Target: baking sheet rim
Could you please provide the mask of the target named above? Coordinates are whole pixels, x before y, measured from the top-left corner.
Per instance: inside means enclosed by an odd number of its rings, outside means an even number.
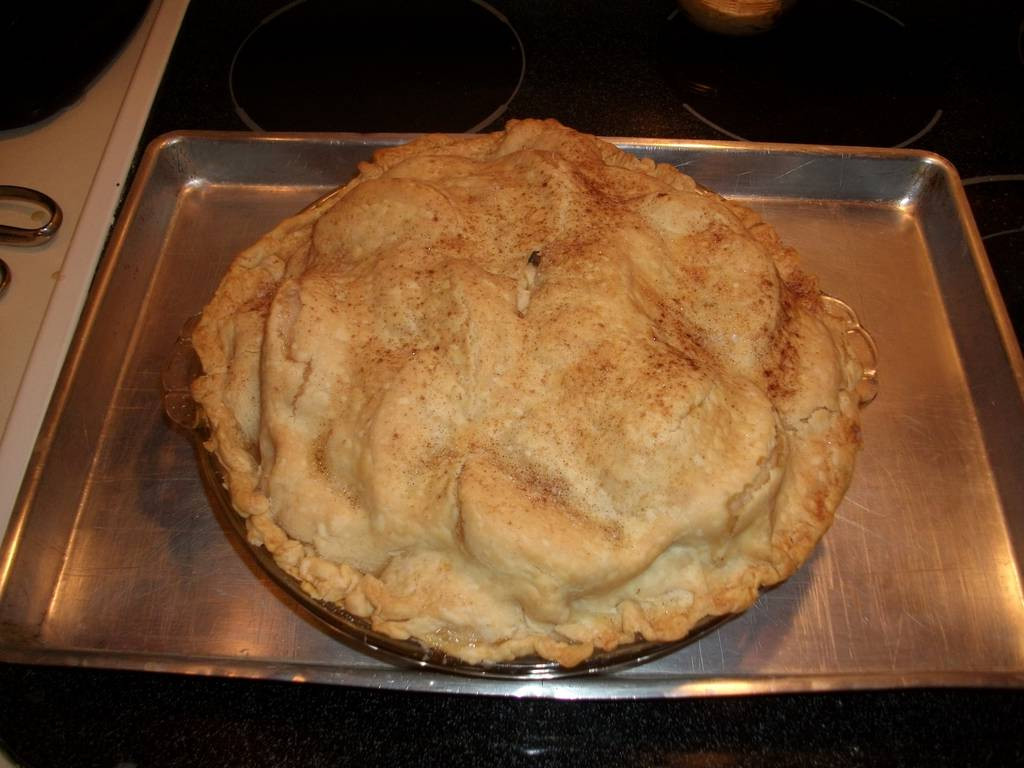
[[[876,672],[829,674],[779,674],[684,676],[668,679],[651,675],[595,675],[583,677],[528,680],[469,678],[456,673],[422,674],[419,680],[402,682],[401,691],[426,693],[487,695],[572,700],[606,700],[628,698],[675,698],[887,690],[899,688],[991,688],[1024,689],[1024,671],[963,671]],[[275,663],[260,660],[210,656],[182,656],[88,649],[75,651],[14,648],[0,654],[4,663],[177,674],[182,675],[347,685],[353,687],[382,688],[381,679],[395,672],[434,672],[407,665],[336,670],[327,664],[293,662]],[[467,679],[473,684],[473,691],[466,690]]]

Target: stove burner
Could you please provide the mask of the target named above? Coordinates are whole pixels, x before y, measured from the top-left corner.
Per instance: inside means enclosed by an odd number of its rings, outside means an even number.
[[[228,77],[235,112],[252,130],[283,131],[423,132],[475,132],[487,126],[504,113],[522,81],[526,61],[521,41],[507,19],[482,0],[441,0],[426,4],[408,4],[398,0],[383,0],[373,3],[346,2],[342,0],[298,0],[267,16],[245,39],[236,53]]]
[[[725,135],[742,140],[879,146],[908,146],[928,132],[941,117],[940,101],[947,81],[945,68],[920,31],[863,0],[802,1],[770,32],[754,37],[729,37],[705,32],[691,25],[682,14],[673,14],[663,30],[660,55],[665,71],[691,113]]]

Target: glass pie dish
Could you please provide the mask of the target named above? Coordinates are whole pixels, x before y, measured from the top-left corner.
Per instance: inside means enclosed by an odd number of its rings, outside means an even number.
[[[302,588],[300,582],[282,569],[263,546],[254,546],[248,539],[245,520],[233,508],[218,459],[203,446],[209,438],[209,430],[201,407],[191,396],[191,382],[202,373],[200,361],[192,345],[191,336],[200,316],[193,316],[182,328],[169,361],[162,374],[163,409],[169,419],[193,444],[202,481],[212,508],[221,525],[249,557],[251,564],[264,573],[325,630],[340,641],[372,656],[391,662],[469,676],[522,680],[540,680],[605,673],[647,663],[693,643],[738,615],[709,616],[698,623],[691,632],[679,640],[665,643],[642,641],[621,645],[610,651],[597,650],[586,661],[570,668],[536,656],[521,657],[511,661],[482,664],[472,664],[413,640],[399,640],[373,630],[369,622],[346,611],[338,605],[311,597]],[[855,313],[845,302],[823,293],[827,314],[841,325],[865,371],[857,391],[862,406],[871,402],[877,394],[877,350],[871,336],[859,322]]]

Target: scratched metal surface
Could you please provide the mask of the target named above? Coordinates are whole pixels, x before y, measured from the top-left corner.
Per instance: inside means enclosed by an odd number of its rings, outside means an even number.
[[[171,429],[160,408],[161,374],[183,322],[202,308],[233,255],[272,226],[352,175],[355,162],[397,137],[310,136],[286,137],[194,133],[169,136],[150,147],[108,249],[4,545],[0,609],[0,659],[317,681],[402,689],[561,697],[673,696],[916,685],[1024,685],[1024,607],[1019,567],[1024,548],[1024,430],[1020,354],[993,288],[981,247],[954,172],[939,159],[915,152],[663,141],[620,140],[633,150],[679,165],[704,183],[756,208],[795,246],[828,291],[853,305],[880,348],[881,394],[864,413],[865,444],[852,486],[820,548],[802,569],[743,615],[700,641],[655,662],[611,675],[532,682],[471,679],[389,664],[338,641],[309,619],[248,558],[211,512],[189,441]]]

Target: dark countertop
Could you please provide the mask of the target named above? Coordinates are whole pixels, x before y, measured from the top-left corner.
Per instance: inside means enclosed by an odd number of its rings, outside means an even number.
[[[170,676],[149,673],[0,665],[0,739],[25,766],[261,765],[308,766],[349,763],[515,765],[945,765],[956,766],[1024,764],[1024,692],[993,690],[908,690],[682,700],[569,702],[420,694],[274,682]],[[877,2],[919,32],[914,44],[928,66],[909,67],[914,78],[938,73],[938,80],[890,94],[896,101],[927,93],[942,117],[910,146],[943,154],[969,181],[967,192],[1018,333],[1024,328],[1024,273],[1019,264],[1024,213],[1024,141],[1024,63],[1019,56],[1024,13],[1017,2]],[[601,134],[721,139],[726,137],[688,110],[672,72],[678,30],[665,28],[672,0],[643,4],[571,2],[556,14],[539,0],[493,3],[512,20],[527,49],[527,76],[505,117],[553,116],[578,129]],[[227,74],[234,52],[249,29],[282,4],[279,0],[259,0],[242,8],[195,0],[189,11],[146,133],[146,140],[175,129],[246,129],[228,97]],[[780,108],[733,132],[754,140],[781,140],[806,127]],[[873,107],[864,118],[868,126],[884,107]],[[857,138],[846,123],[840,139]],[[931,110],[927,99],[914,107]],[[370,131],[373,124],[347,127]]]
[[[703,699],[600,702],[562,702],[362,690],[318,685],[7,665],[0,667],[1,731],[10,752],[29,766],[227,766],[426,765],[582,765],[677,766],[701,765],[850,766],[866,765],[1006,766],[1024,763],[1020,723],[1024,721],[1024,694],[1004,691],[918,690]]]

